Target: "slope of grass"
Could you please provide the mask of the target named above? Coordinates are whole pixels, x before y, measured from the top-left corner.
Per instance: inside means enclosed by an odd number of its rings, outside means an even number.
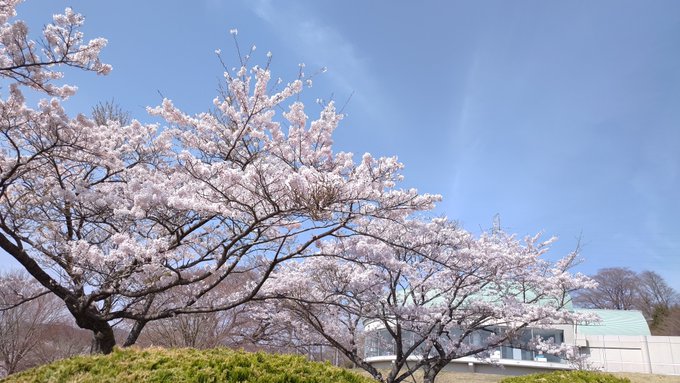
[[[370,383],[375,381],[346,370],[321,363],[309,362],[303,356],[287,355],[276,355],[261,353],[250,353],[225,349],[200,350],[190,349],[154,349],[118,349],[109,355],[79,356],[32,369],[9,377],[1,382],[6,383],[33,382],[113,383],[126,382],[155,382],[206,383],[219,382],[290,383]]]

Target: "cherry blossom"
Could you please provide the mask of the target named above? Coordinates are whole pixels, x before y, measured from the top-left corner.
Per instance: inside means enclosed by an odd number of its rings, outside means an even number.
[[[325,256],[288,264],[279,269],[267,283],[265,290],[271,297],[278,299],[277,311],[287,320],[314,334],[340,350],[345,356],[383,382],[400,382],[419,368],[423,369],[426,383],[433,381],[439,371],[452,360],[466,356],[483,356],[491,349],[514,339],[527,327],[539,328],[589,319],[583,314],[567,310],[572,301],[568,292],[593,286],[593,281],[580,274],[572,274],[567,271],[577,254],[571,254],[554,264],[543,259],[553,239],[542,241],[538,235],[520,240],[501,231],[474,236],[443,217],[428,221],[410,218],[399,220],[370,217],[362,219],[352,235],[324,240],[320,247]],[[389,373],[379,371],[366,361],[361,345],[375,331],[381,331],[384,343],[394,348],[394,362]]]
[[[42,100],[36,109],[28,108],[21,93],[22,85],[61,98],[72,95],[76,87],[54,84],[63,76],[57,69],[66,65],[105,75],[111,69],[97,57],[106,40],[94,39],[85,43],[79,30],[84,18],[68,9],[43,29],[43,48],[28,38],[28,29],[22,21],[8,22],[15,15],[13,2],[4,2],[0,14],[6,20],[0,32],[0,77],[10,85],[8,98],[0,100],[0,247],[16,259],[43,287],[62,299],[80,327],[93,331],[98,351],[110,352],[115,344],[111,323],[124,320],[131,324],[125,346],[134,343],[147,322],[179,315],[232,309],[256,297],[267,279],[285,262],[322,255],[322,239],[353,234],[368,218],[401,219],[415,212],[431,208],[441,197],[398,188],[402,166],[394,157],[376,158],[366,154],[357,162],[351,153],[333,152],[332,134],[343,119],[332,103],[311,112],[295,98],[303,91],[304,75],[286,85],[273,80],[269,67],[242,65],[225,73],[225,92],[214,100],[215,111],[188,115],[168,99],[147,111],[165,121],[161,124],[145,124],[135,120],[127,124],[112,120],[100,125],[82,114],[71,118],[56,98]],[[226,283],[236,286],[229,294],[215,294],[217,287]],[[166,298],[179,290],[181,299]]]

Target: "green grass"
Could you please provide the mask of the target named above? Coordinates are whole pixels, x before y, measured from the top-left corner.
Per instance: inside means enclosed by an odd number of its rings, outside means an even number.
[[[250,353],[225,349],[198,350],[192,349],[116,349],[111,355],[78,356],[22,372],[0,381],[4,383],[35,382],[111,383],[128,382],[145,382],[162,383],[166,382],[195,383],[239,382],[266,383],[370,383],[375,381],[346,370],[322,363],[310,362],[301,356],[258,353]]]

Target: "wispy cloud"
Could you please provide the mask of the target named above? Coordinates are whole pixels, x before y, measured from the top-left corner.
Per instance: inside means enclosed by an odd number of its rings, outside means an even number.
[[[451,198],[456,199],[465,181],[461,169],[467,168],[466,161],[473,161],[477,156],[480,144],[479,132],[476,132],[474,128],[475,124],[474,118],[476,105],[476,96],[474,85],[478,75],[480,62],[480,58],[477,50],[475,50],[468,62],[469,62],[465,75],[464,88],[455,93],[457,99],[452,101],[451,129],[453,130],[451,146],[451,151],[453,154],[453,164],[450,177],[452,180],[450,186]]]
[[[352,93],[351,109],[360,108],[374,117],[379,115],[384,108],[381,100],[379,88],[369,70],[367,61],[357,52],[355,47],[341,32],[326,24],[319,16],[314,14],[308,9],[293,3],[279,3],[268,0],[260,0],[247,3],[258,17],[267,22],[278,36],[283,40],[287,41],[287,49],[291,50],[304,59],[308,69],[313,72],[316,68],[327,67],[328,71],[323,80],[329,79],[332,83],[334,90],[338,95],[338,103],[342,104]]]

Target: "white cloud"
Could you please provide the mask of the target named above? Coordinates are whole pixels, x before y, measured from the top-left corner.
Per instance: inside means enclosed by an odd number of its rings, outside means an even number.
[[[475,50],[468,62],[468,64],[465,75],[464,87],[454,94],[462,96],[452,104],[451,129],[455,130],[451,137],[452,141],[450,144],[453,155],[453,163],[450,176],[451,180],[449,185],[451,193],[450,197],[454,199],[459,198],[463,185],[467,181],[463,170],[469,167],[469,163],[477,160],[479,153],[481,142],[479,132],[475,130],[476,124],[475,117],[477,105],[477,96],[474,87],[475,82],[478,80],[480,61],[478,50]]]
[[[377,84],[368,68],[369,64],[357,51],[354,45],[337,30],[329,25],[325,25],[323,20],[309,10],[293,3],[278,3],[268,0],[260,0],[247,3],[256,15],[268,23],[275,32],[287,45],[287,49],[291,50],[306,61],[308,71],[312,73],[323,67],[328,67],[328,73],[323,76],[322,81],[330,80],[337,95],[338,104],[342,105],[349,96],[353,94],[350,109],[357,110],[358,107],[375,119],[386,109]]]

